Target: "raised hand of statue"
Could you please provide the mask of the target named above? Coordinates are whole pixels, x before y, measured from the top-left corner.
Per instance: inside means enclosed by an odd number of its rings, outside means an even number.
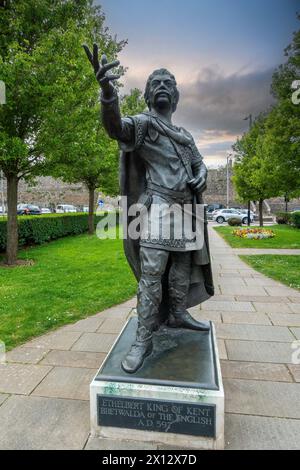
[[[102,55],[100,63],[99,64],[98,50],[98,46],[94,42],[93,47],[93,54],[90,50],[87,45],[84,44],[83,47],[90,62],[95,72],[96,78],[100,85],[102,90],[105,97],[109,98],[113,94],[115,89],[112,82],[120,78],[120,75],[108,74],[107,72],[120,64],[118,60],[108,63],[106,55]]]

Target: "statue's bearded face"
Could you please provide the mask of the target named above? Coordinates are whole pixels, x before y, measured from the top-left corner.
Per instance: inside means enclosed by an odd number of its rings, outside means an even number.
[[[178,102],[179,94],[176,86],[176,82],[174,78],[171,74],[162,72],[160,73],[154,73],[149,79],[147,84],[145,96],[149,109],[164,109],[169,108],[173,111],[175,111]]]

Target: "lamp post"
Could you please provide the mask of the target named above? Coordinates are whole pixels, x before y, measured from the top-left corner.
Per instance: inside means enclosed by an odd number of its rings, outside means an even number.
[[[251,224],[250,215],[251,206],[251,202],[252,201],[248,200],[248,212],[247,216],[248,222],[248,226],[252,225]],[[244,120],[249,120],[249,131],[251,130],[253,122],[252,114],[250,113],[249,115],[244,118]]]
[[[226,207],[229,208],[229,186],[230,182],[229,175],[229,163],[231,160],[232,155],[230,152],[227,156],[226,161],[227,159],[227,202]]]

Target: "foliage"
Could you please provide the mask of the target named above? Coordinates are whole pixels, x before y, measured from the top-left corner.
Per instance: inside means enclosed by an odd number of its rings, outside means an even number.
[[[231,226],[240,226],[241,224],[241,220],[239,218],[235,218],[233,217],[228,220],[228,225]]]
[[[276,222],[279,224],[289,224],[291,221],[291,214],[287,212],[278,212],[276,215]]]
[[[122,240],[118,239],[99,240],[96,236],[80,235],[76,237],[69,237],[57,240],[49,244],[32,247],[25,250],[20,250],[19,257],[23,259],[33,260],[34,264],[30,266],[20,266],[12,268],[0,267],[0,303],[0,337],[9,349],[30,339],[66,324],[69,324],[127,300],[136,294],[136,281],[126,261],[122,245]]]
[[[299,229],[300,227],[300,212],[295,212],[291,214],[291,223],[296,227]]]
[[[81,234],[87,232],[88,228],[88,215],[78,213],[76,214],[64,214],[50,215],[28,216],[22,216],[18,218],[19,232],[19,246],[24,246],[34,244],[41,244],[49,241],[68,236]],[[6,247],[6,220],[0,220],[0,251],[4,251]],[[104,214],[94,215],[94,226],[103,218]]]
[[[139,114],[145,111],[147,107],[146,103],[142,95],[142,91],[137,88],[135,88],[131,90],[129,94],[123,96],[121,102],[121,111],[124,116],[130,116],[134,115]]]
[[[234,166],[234,172],[233,181],[238,195],[242,201],[251,200],[263,200],[267,198],[281,196],[287,198],[298,197],[300,192],[300,106],[292,102],[292,85],[295,80],[300,79],[300,30],[294,34],[292,43],[286,50],[287,62],[279,67],[274,74],[272,84],[272,92],[276,100],[275,104],[272,109],[258,117],[251,129],[238,140],[233,147],[236,153],[236,162]]]

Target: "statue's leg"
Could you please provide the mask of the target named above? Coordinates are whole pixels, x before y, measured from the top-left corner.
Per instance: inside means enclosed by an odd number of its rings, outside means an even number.
[[[179,327],[196,330],[208,331],[210,328],[209,322],[197,322],[187,311],[187,298],[190,284],[191,264],[191,252],[172,252],[172,262],[169,273],[169,292],[170,306],[169,325],[173,327]]]
[[[152,335],[157,322],[159,308],[162,298],[162,285],[161,280],[166,268],[169,255],[168,251],[144,247],[141,247],[140,251],[141,269],[141,277],[138,288],[137,302],[138,325],[136,339],[127,355],[122,362],[122,368],[129,373],[135,373],[142,365],[144,360],[152,351]]]

